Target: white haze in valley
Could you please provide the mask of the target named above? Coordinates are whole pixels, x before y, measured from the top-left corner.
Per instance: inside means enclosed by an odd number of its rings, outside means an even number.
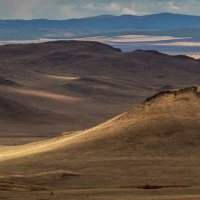
[[[198,59],[200,58],[200,39],[194,39],[189,37],[179,38],[181,37],[163,36],[157,36],[137,35],[124,35],[120,36],[116,36],[110,37],[103,36],[93,37],[77,38],[73,38],[73,40],[86,41],[96,41],[108,44],[114,47],[116,47],[122,49],[122,51],[127,52],[133,51],[138,49],[145,50],[154,50],[172,55],[186,55]],[[52,41],[58,41],[58,39],[41,39],[37,40],[30,40],[8,41],[0,41],[0,45],[13,44],[21,44],[38,43],[42,43]],[[59,39],[59,41],[64,40],[70,40],[68,39]]]

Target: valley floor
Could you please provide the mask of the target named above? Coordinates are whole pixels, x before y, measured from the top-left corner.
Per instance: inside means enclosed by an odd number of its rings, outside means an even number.
[[[55,168],[57,169],[63,169],[60,171],[46,172],[46,174],[41,175],[34,174],[32,169],[26,169],[22,176],[15,172],[11,172],[12,175],[4,177],[0,173],[0,199],[7,200],[26,200],[24,199],[34,200],[38,199],[43,200],[63,200],[67,199],[74,200],[90,199],[109,200],[164,200],[196,200],[200,199],[200,179],[199,168],[200,160],[192,159],[175,158],[157,159],[148,157],[150,158],[125,158],[119,158],[108,160],[104,159],[94,160],[87,160],[87,158],[80,160],[69,160],[61,168],[61,164]],[[70,170],[77,170],[78,165],[80,175],[71,174],[64,171],[70,166]],[[38,173],[44,171],[44,169],[37,169]],[[17,168],[20,166],[16,163],[15,163]],[[2,162],[0,165],[2,168]]]

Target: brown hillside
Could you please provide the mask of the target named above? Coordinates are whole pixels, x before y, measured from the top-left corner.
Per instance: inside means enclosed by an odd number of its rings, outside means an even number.
[[[42,135],[46,137],[65,131],[74,131],[88,128],[101,123],[129,109],[133,106],[144,100],[156,92],[168,89],[186,87],[192,85],[198,85],[200,82],[200,65],[199,61],[185,56],[171,56],[152,51],[137,51],[129,53],[125,53],[108,45],[96,42],[68,41],[60,41],[58,42],[50,42],[39,44],[8,45],[0,46],[0,97],[5,98],[12,102],[18,102],[26,107],[33,107],[37,110],[41,110],[46,113],[51,113],[51,124],[57,124],[54,128],[46,126],[46,115],[40,115],[35,126],[39,129],[35,132],[30,121],[35,121],[35,117],[29,118],[28,123],[25,115],[21,117],[25,120],[15,127],[17,131],[16,135],[20,137],[25,134],[30,137],[25,140],[30,143],[33,138]],[[0,121],[2,129],[0,135],[2,137],[1,144],[13,145],[16,140],[6,140],[7,135],[13,135],[13,120],[10,124],[10,115],[8,110],[6,122],[1,120]],[[24,141],[17,140],[18,145],[24,143]],[[0,119],[2,119],[1,112]]]

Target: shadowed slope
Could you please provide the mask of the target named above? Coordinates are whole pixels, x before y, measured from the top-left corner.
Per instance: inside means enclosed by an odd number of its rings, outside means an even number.
[[[35,125],[36,129],[29,123],[26,120],[21,122],[18,126],[14,126],[9,117],[13,114],[7,109],[7,122],[0,120],[1,128],[0,136],[2,139],[0,143],[10,145],[27,143],[16,139],[2,140],[9,135],[22,137],[25,134],[34,137],[42,134],[46,138],[61,132],[68,131],[74,131],[88,128],[101,123],[129,109],[156,92],[165,89],[186,87],[189,85],[196,85],[200,83],[200,61],[184,56],[170,56],[154,51],[144,51],[140,50],[128,53],[121,52],[120,50],[104,44],[96,42],[72,41],[58,41],[38,44],[8,45],[0,46],[0,97],[8,99],[8,101],[19,102],[25,106],[34,107],[38,110],[42,110],[46,113],[52,114],[51,123],[55,127],[46,126],[47,116],[43,114]],[[26,115],[21,114],[21,119],[26,119]],[[30,122],[35,121],[35,117],[30,117]],[[33,142],[31,138],[27,142]],[[1,112],[0,119],[2,119]]]

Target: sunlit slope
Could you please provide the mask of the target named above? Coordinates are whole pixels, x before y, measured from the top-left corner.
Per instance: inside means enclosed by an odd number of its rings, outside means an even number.
[[[175,155],[199,155],[200,145],[200,137],[199,133],[200,123],[200,100],[198,87],[193,87],[178,91],[169,91],[160,93],[149,99],[144,103],[127,112],[96,127],[83,131],[76,132],[69,135],[61,135],[55,138],[37,143],[33,143],[21,146],[11,147],[1,147],[0,160],[6,160],[45,152],[72,149],[77,149],[77,153],[83,149],[90,152],[90,154],[103,154],[106,152],[107,155],[150,155],[160,155],[164,156]]]
[[[152,199],[161,200],[178,200],[183,199],[192,200],[196,200],[200,198],[200,175],[199,171],[200,161],[200,137],[199,133],[200,127],[200,98],[199,87],[192,87],[177,91],[168,91],[159,93],[152,97],[148,98],[146,102],[134,108],[127,112],[91,129],[76,132],[61,134],[54,138],[36,143],[32,143],[21,146],[0,146],[0,199],[7,199],[23,200],[28,199],[32,200],[39,199],[56,199],[63,200],[67,198],[71,200],[86,199],[106,199],[118,200],[125,199],[130,200],[134,199],[143,200],[148,200]]]

